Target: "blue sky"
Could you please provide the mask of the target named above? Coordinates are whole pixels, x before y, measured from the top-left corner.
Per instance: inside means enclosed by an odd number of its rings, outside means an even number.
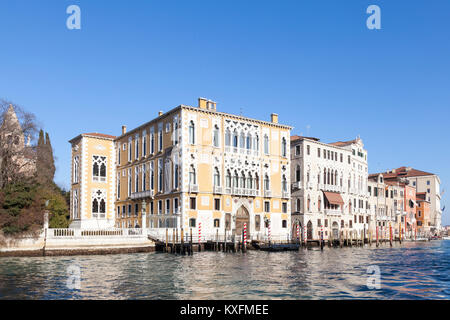
[[[450,174],[448,161],[450,157],[448,121],[450,109],[450,2],[446,0],[422,1],[334,1],[330,0],[290,1],[217,1],[196,0],[186,1],[130,1],[0,0],[0,97],[11,100],[36,114],[43,128],[50,133],[57,160],[56,182],[68,189],[70,177],[70,146],[67,141],[82,132],[98,132],[119,135],[122,123],[132,128],[155,117],[159,110],[166,111],[180,104],[196,105],[199,95],[218,101],[218,110],[268,120],[272,111],[280,114],[280,122],[294,126],[293,134],[306,134],[319,137],[325,142],[350,139],[360,135],[369,153],[370,173],[406,165],[439,174],[444,189],[449,188]],[[81,7],[81,30],[67,30],[66,25],[66,9],[71,3]],[[366,26],[366,9],[371,3],[381,7],[381,30],[369,30]],[[442,223],[450,224],[449,215],[445,211]]]

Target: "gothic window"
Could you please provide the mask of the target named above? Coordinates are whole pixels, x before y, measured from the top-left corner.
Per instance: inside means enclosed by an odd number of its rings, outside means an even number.
[[[73,183],[78,183],[79,181],[79,156],[75,156],[74,158],[73,167]]]
[[[142,142],[142,156],[146,156],[147,154],[147,139],[146,130],[143,131]]]
[[[128,161],[130,162],[132,158],[132,139],[131,135],[128,139]]]
[[[238,147],[238,135],[236,130],[234,130],[233,135],[233,147],[236,148]]]
[[[93,156],[93,181],[102,182],[106,182],[106,157],[104,156]]]
[[[178,188],[179,180],[179,165],[177,164],[175,164],[174,171],[174,188],[176,189]]]
[[[152,162],[154,161],[150,162],[150,189],[153,190],[154,190],[154,162]]]
[[[78,191],[76,188],[73,193],[73,219],[79,219],[79,204]]]
[[[159,141],[158,142],[158,151],[162,151],[163,149],[163,133],[162,124],[160,124],[158,132],[158,137]]]
[[[287,180],[285,175],[283,175],[282,178],[282,188],[283,192],[287,192]]]
[[[225,138],[225,142],[226,146],[230,146],[231,144],[231,133],[229,129],[226,130]]]
[[[268,175],[266,174],[264,178],[264,187],[266,191],[269,191],[270,189],[270,181]]]
[[[190,167],[189,176],[189,184],[191,185],[195,185],[196,183],[196,172],[194,166],[195,165],[191,165]]]
[[[150,153],[153,154],[154,154],[155,150],[155,139],[154,130],[152,127],[150,135]]]
[[[226,186],[227,188],[231,188],[231,174],[229,170],[227,170],[226,177]]]
[[[240,186],[238,185],[239,179],[238,174],[235,170],[234,176],[234,180],[233,185],[234,188],[238,188]]]
[[[139,157],[139,137],[138,133],[135,137],[135,159],[138,159]]]
[[[135,187],[134,191],[137,192],[139,191],[139,168],[137,165],[135,168]]]
[[[252,137],[250,133],[247,136],[246,146],[247,150],[250,150],[252,146]]]
[[[132,196],[131,195],[132,183],[132,178],[131,173],[132,175],[131,169],[128,169],[128,197]]]
[[[161,192],[162,192],[163,184],[163,161],[162,159],[158,159],[158,191]]]
[[[190,121],[189,130],[189,143],[191,144],[195,144],[195,126],[193,121]]]
[[[106,191],[102,190],[94,190],[92,193],[92,214],[93,218],[105,218],[106,210]]]
[[[246,185],[248,189],[253,189],[253,179],[251,174],[250,173],[247,177],[247,181]]]
[[[282,152],[282,157],[286,157],[287,153],[287,145],[286,138],[283,137],[282,140],[282,145],[281,148],[282,146],[281,154]]]
[[[220,185],[220,173],[217,167],[215,167],[214,172],[214,186],[215,186],[219,187]]]
[[[143,164],[142,167],[142,191],[146,191],[147,177],[147,168],[146,164]]]
[[[245,188],[245,174],[242,170],[240,180],[240,188]]]
[[[243,149],[245,148],[245,136],[244,132],[241,132],[240,141],[240,148]]]
[[[213,143],[214,147],[219,147],[219,129],[217,125],[215,125],[214,128],[213,139]]]

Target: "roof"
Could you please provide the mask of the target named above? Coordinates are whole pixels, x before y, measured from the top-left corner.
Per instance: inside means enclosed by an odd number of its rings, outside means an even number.
[[[309,137],[303,136],[294,135],[290,137],[291,142],[294,141],[298,140],[305,139],[316,141],[320,141],[320,139],[318,138],[313,137]]]
[[[426,176],[433,175],[435,174],[419,170],[409,167],[404,166],[396,169],[390,170],[386,172],[381,173],[383,175],[384,179],[393,179],[399,177],[405,177]],[[379,173],[375,173],[377,174],[372,174],[368,176],[376,175],[381,174]]]
[[[341,147],[357,143],[357,139],[353,139],[355,140],[345,141],[339,141],[332,143],[330,143],[328,144]]]
[[[114,140],[118,137],[110,135],[99,133],[83,133],[81,134],[70,140],[69,139],[69,143],[71,143],[76,140],[82,137],[93,137],[102,139],[113,140]]]
[[[116,136],[109,135],[100,133],[85,133],[81,135],[86,136],[91,136],[103,138],[112,139],[116,139]]]

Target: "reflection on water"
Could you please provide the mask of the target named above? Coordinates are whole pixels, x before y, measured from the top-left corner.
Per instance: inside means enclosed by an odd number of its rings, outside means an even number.
[[[272,253],[253,251],[243,254],[204,252],[189,256],[180,256],[158,253],[152,253],[94,256],[23,258],[0,258],[0,299],[353,299],[450,299],[449,279],[450,241],[433,241],[425,243],[406,243],[394,246],[332,249],[326,248],[322,252],[317,248],[295,252]],[[381,272],[381,290],[369,289],[366,284],[368,278],[367,269],[368,265],[379,265]],[[68,266],[79,266],[81,271],[81,290],[67,288]]]

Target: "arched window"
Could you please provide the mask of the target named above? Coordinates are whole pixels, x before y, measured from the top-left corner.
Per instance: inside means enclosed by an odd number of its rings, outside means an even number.
[[[324,169],[323,184],[327,184],[327,175],[325,167]]]
[[[239,186],[239,179],[237,171],[234,172],[233,186],[234,188],[238,188]]]
[[[231,174],[229,170],[227,170],[226,177],[226,186],[227,188],[231,188]]]
[[[245,188],[245,174],[242,170],[240,178],[240,188]]]
[[[260,136],[256,135],[254,149],[257,151],[259,151],[259,137]]]
[[[195,144],[195,126],[193,121],[190,121],[189,130],[189,143],[191,144]]]
[[[246,147],[249,151],[251,149],[252,145],[252,137],[250,133],[247,136]]]
[[[219,147],[219,129],[217,125],[215,125],[214,128],[213,139],[213,143],[214,147]]]
[[[139,190],[139,170],[137,165],[135,168],[135,192],[138,192]]]
[[[244,132],[241,132],[240,139],[240,148],[243,149],[245,148],[245,136]]]
[[[220,175],[219,171],[217,167],[215,167],[214,172],[214,186],[220,186]]]
[[[311,210],[310,203],[310,199],[308,195],[307,204],[307,211],[310,212]]]
[[[248,189],[253,189],[253,178],[251,174],[249,173],[247,177],[247,181],[246,185]]]
[[[300,165],[297,165],[296,168],[296,182],[300,182],[301,178],[301,174]]]
[[[282,144],[281,149],[283,158],[284,157],[286,157],[287,153],[287,145],[286,138],[283,137],[282,140]]]
[[[146,191],[147,177],[147,168],[146,164],[143,164],[142,167],[142,191]]]
[[[189,182],[191,185],[195,185],[196,183],[196,174],[195,170],[194,165],[192,165],[190,166],[189,177]]]
[[[236,130],[236,128],[233,133],[233,147],[236,148],[238,147],[238,134]]]
[[[265,135],[264,138],[264,152],[267,156],[269,153],[269,139],[267,135]]]
[[[285,175],[283,175],[282,178],[282,188],[283,192],[287,192],[287,180]]]
[[[300,210],[301,208],[301,200],[298,198],[296,201],[296,211],[298,212],[302,211]]]
[[[318,202],[318,210],[320,213],[321,209],[321,198],[319,195]]]
[[[270,181],[268,176],[267,173],[264,177],[264,189],[267,191],[271,190],[270,189]]]
[[[226,130],[225,138],[225,142],[226,146],[230,146],[231,144],[231,133],[229,129]]]
[[[174,171],[174,188],[176,189],[178,188],[179,180],[179,165],[177,164],[175,164]]]

